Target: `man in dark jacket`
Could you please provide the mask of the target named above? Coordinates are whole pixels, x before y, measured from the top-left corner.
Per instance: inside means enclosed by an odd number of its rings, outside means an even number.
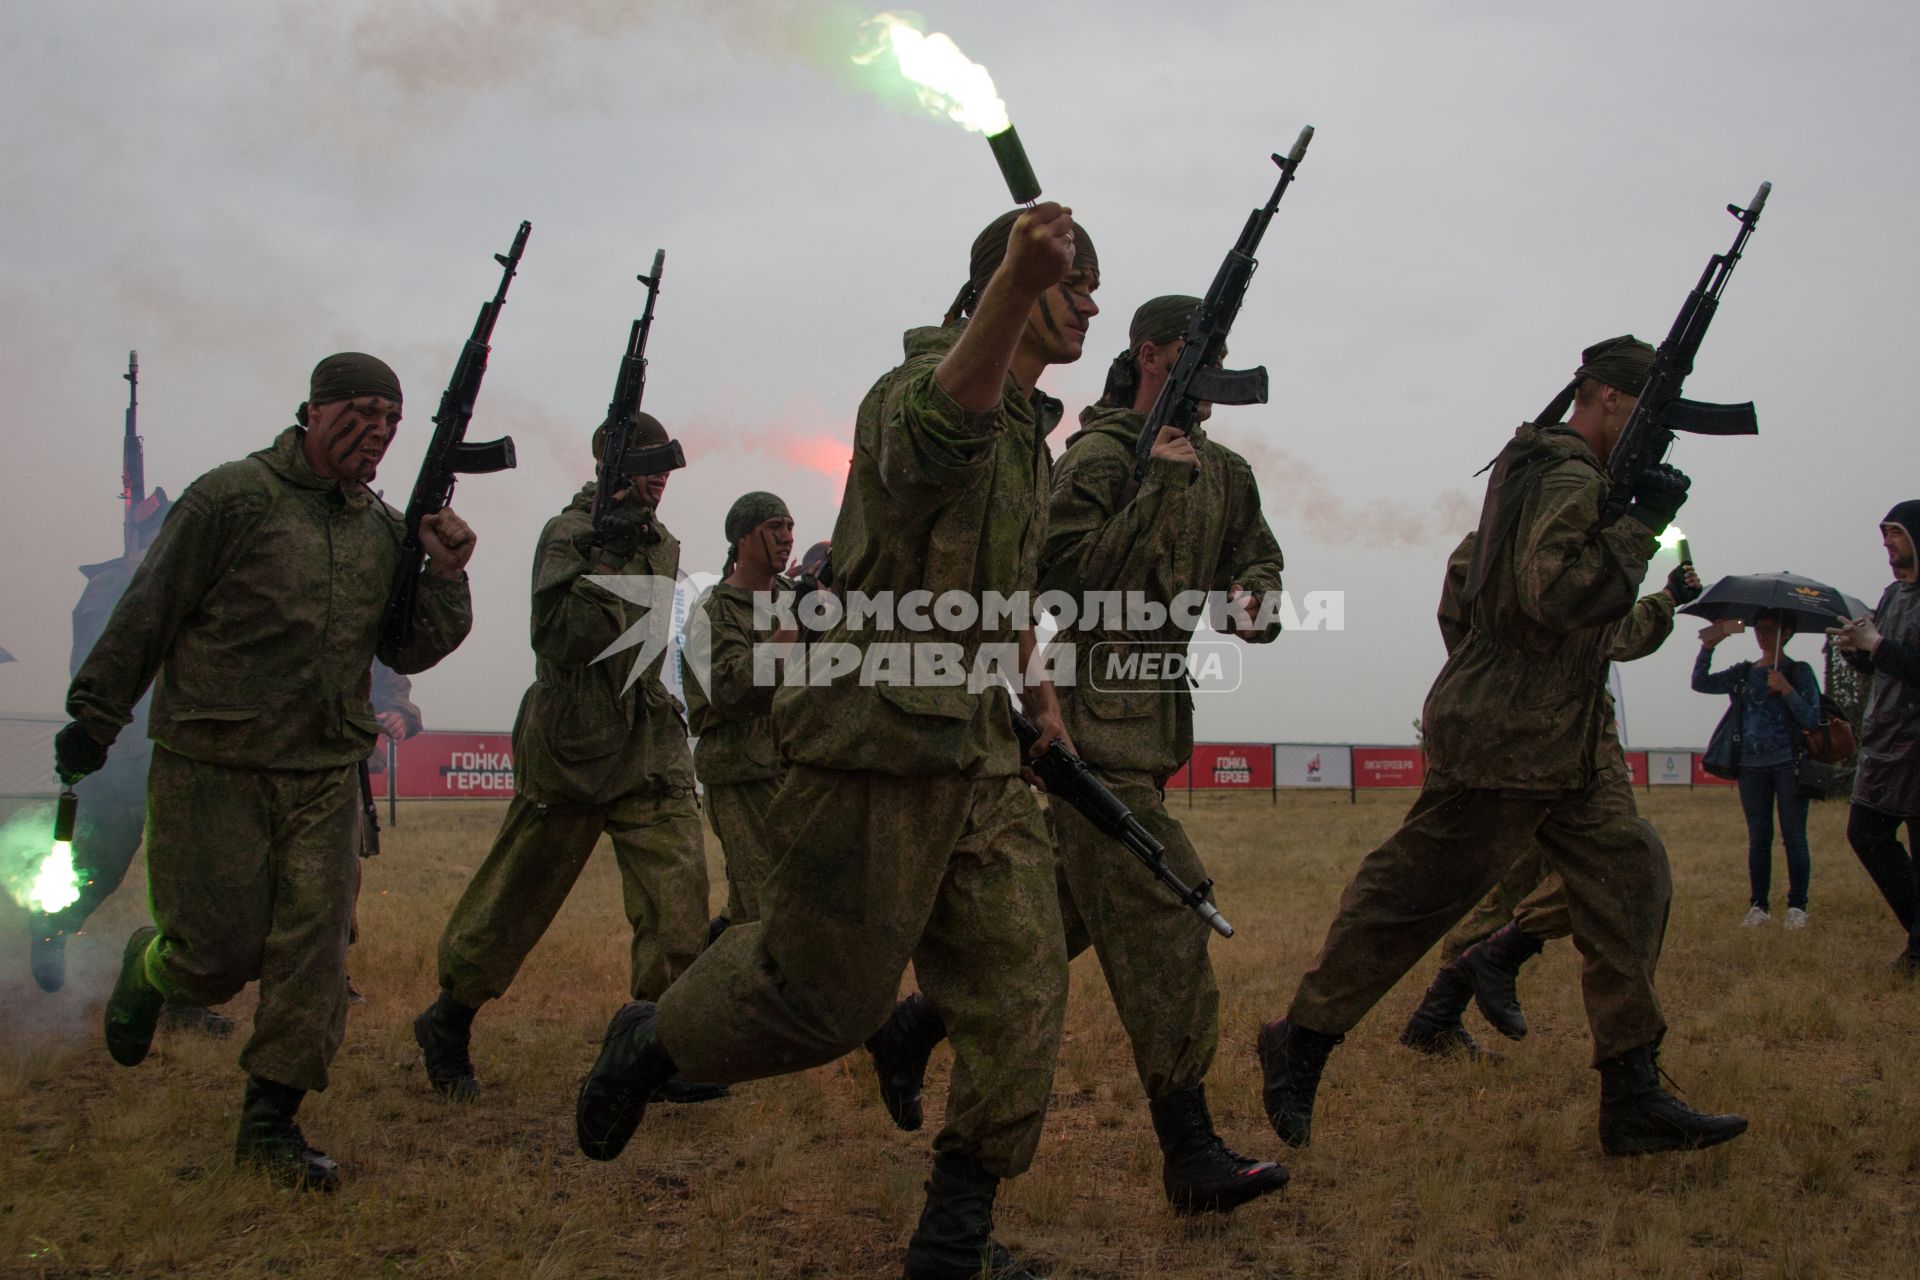
[[[1920,571],[1916,564],[1916,535],[1920,535],[1920,500],[1907,500],[1891,509],[1879,528],[1894,576],[1873,613],[1831,630],[1849,664],[1872,675],[1870,698],[1862,725],[1856,778],[1848,829],[1849,842],[1909,937],[1907,946],[1894,964],[1908,976],[1920,975],[1920,871],[1914,863],[1920,849],[1915,823],[1920,820]],[[1903,822],[1907,827],[1912,852],[1896,838]]]

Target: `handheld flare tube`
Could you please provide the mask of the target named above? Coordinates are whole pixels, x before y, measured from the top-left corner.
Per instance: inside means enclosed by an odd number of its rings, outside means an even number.
[[[78,797],[72,785],[65,785],[58,796],[53,835],[54,845],[71,844],[76,826]]]
[[[1682,537],[1677,544],[1678,561],[1683,564],[1691,563],[1692,559],[1688,538]]]
[[[1043,191],[1015,127],[1010,124],[1004,131],[988,136],[987,140],[1014,201],[1032,208]]]
[[[1235,931],[1207,898],[1213,882],[1207,879],[1191,889],[1165,863],[1165,848],[1091,771],[1084,761],[1056,741],[1039,758],[1029,758],[1033,744],[1039,740],[1040,730],[1018,710],[1012,712],[1013,725],[1026,763],[1039,775],[1051,796],[1071,804],[1101,831],[1126,847],[1188,908],[1197,913],[1215,932],[1230,939]]]

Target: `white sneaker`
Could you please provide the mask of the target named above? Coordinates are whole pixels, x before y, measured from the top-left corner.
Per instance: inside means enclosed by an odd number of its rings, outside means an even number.
[[[1795,930],[1803,928],[1808,924],[1808,913],[1802,908],[1788,908],[1783,927],[1787,930]]]
[[[1741,927],[1749,928],[1764,925],[1771,922],[1771,917],[1767,910],[1756,905],[1751,907],[1741,923]]]

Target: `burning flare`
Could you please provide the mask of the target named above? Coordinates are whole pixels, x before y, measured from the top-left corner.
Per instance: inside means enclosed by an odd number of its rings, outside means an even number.
[[[30,909],[45,914],[56,914],[78,901],[80,885],[70,841],[54,841],[49,853],[41,863],[34,881],[27,889],[25,905]]]
[[[974,132],[990,135],[1002,134],[1012,126],[1007,110],[986,68],[969,60],[950,37],[942,33],[926,34],[905,17],[885,11],[864,22],[858,31],[862,47],[851,56],[855,64],[893,70],[911,88],[922,108],[932,114],[945,117]]]
[[[1678,525],[1669,525],[1664,532],[1658,535],[1658,545],[1660,550],[1677,551],[1686,540],[1686,536]]]

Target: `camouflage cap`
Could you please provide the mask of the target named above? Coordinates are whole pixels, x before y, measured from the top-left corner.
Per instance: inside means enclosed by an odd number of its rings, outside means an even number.
[[[644,411],[637,411],[629,438],[629,448],[652,446],[667,443],[669,439],[668,432],[658,419]],[[604,444],[610,425],[609,420],[605,419],[595,430],[592,439],[593,452],[597,459]]]
[[[971,248],[969,280],[957,296],[947,318],[949,323],[961,316],[970,314],[994,274],[1005,260],[1013,227],[1025,208],[1007,211],[992,221],[976,238]],[[1087,230],[1076,220],[1074,224],[1074,249],[1073,270],[1099,272],[1097,252]]]
[[[1586,348],[1583,353],[1583,361],[1576,373],[1577,379],[1591,378],[1630,395],[1637,396],[1643,391],[1650,375],[1655,353],[1654,347],[1628,334],[1605,340]]]

